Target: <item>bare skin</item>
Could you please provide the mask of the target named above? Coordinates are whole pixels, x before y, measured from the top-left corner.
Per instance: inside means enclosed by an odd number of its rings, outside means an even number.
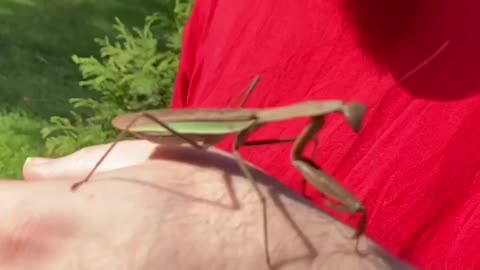
[[[108,145],[84,149],[70,156],[56,160],[31,159],[24,166],[25,182],[1,182],[0,195],[0,269],[15,270],[24,269],[51,270],[100,269],[104,270],[197,269],[266,269],[262,243],[261,208],[249,181],[242,176],[234,160],[230,155],[217,151],[206,152],[184,147],[162,147],[143,141],[121,142],[107,159],[91,182],[75,193],[71,193],[69,187],[75,181],[85,176]],[[257,171],[260,186],[267,198],[272,263],[275,269],[407,269],[367,239],[363,238],[360,248],[370,254],[361,258],[354,251],[354,241],[348,238],[354,231],[328,217],[268,177]]]

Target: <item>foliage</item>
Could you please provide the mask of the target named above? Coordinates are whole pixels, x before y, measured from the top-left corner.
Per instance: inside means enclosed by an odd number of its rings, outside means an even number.
[[[77,66],[70,58],[75,53],[82,56],[99,55],[99,49],[93,41],[94,37],[115,36],[116,32],[112,29],[113,17],[118,16],[127,25],[143,25],[145,16],[154,10],[163,13],[165,27],[172,31],[175,25],[173,12],[175,0],[142,1],[134,0],[104,0],[100,1],[86,0],[3,0],[0,4],[1,23],[0,28],[0,124],[0,179],[21,178],[23,165],[27,156],[46,156],[44,143],[40,131],[52,115],[69,116],[73,106],[67,101],[73,97],[98,97],[97,93],[80,87],[78,83],[82,78]],[[166,40],[158,39],[163,45]]]
[[[18,164],[23,164],[27,157],[40,155],[43,151],[43,141],[38,135],[38,131],[46,122],[34,116],[21,111],[0,111],[0,150],[0,170],[5,177],[17,178],[21,178],[21,171],[18,167]]]
[[[176,0],[175,15],[175,24],[172,28],[162,15],[157,13],[146,17],[145,24],[142,29],[134,27],[130,30],[116,17],[113,27],[118,34],[113,42],[107,37],[94,40],[100,47],[100,60],[93,57],[80,57],[75,55],[71,58],[79,67],[83,79],[79,84],[95,91],[101,96],[98,100],[89,98],[74,98],[69,101],[76,111],[72,111],[70,119],[57,116],[51,118],[50,122],[42,131],[42,135],[45,141],[48,156],[59,156],[66,155],[85,146],[104,143],[114,138],[116,133],[110,124],[113,117],[121,113],[167,107],[170,102],[173,85],[178,65],[183,27],[190,13],[193,0],[180,1]],[[165,34],[156,36],[153,29],[160,26]],[[161,39],[166,40],[165,44],[160,44]]]
[[[187,0],[184,2],[181,0],[176,0],[174,11],[174,15],[175,24],[177,31],[170,34],[167,38],[167,46],[179,56],[181,49],[182,35],[186,24],[190,16],[193,6],[193,0]]]

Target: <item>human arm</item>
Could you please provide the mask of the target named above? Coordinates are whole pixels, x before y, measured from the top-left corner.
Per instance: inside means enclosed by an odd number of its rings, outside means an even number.
[[[88,148],[60,160],[31,160],[24,168],[26,182],[3,182],[0,191],[0,210],[3,220],[0,224],[0,269],[116,269],[223,269],[266,269],[264,263],[260,206],[249,181],[239,174],[236,164],[229,155],[219,151],[205,152],[187,148],[158,147],[143,141],[122,142],[91,182],[72,194],[69,187],[76,177],[84,175],[103,152],[106,146]],[[354,251],[355,242],[348,238],[354,231],[330,218],[265,175],[256,171],[267,199],[272,263],[282,269],[405,269],[390,264],[395,261],[368,240],[362,240],[362,251],[368,246],[373,250],[368,257],[359,257]],[[231,195],[238,200],[238,210]],[[228,191],[229,182],[232,188]]]

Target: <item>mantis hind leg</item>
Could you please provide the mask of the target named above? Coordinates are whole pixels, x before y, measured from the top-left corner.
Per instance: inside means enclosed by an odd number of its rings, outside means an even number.
[[[203,147],[199,145],[194,141],[187,137],[177,132],[171,128],[166,124],[159,120],[154,116],[147,113],[142,113],[134,118],[125,128],[119,135],[106,151],[95,165],[94,167],[84,179],[75,183],[71,187],[71,191],[75,191],[82,185],[88,182],[93,175],[101,164],[122,138],[126,137],[127,134],[130,133],[130,129],[140,118],[144,117],[158,124],[169,131],[174,135],[184,140],[188,143],[192,145],[193,147],[203,149]]]
[[[233,154],[243,174],[248,178],[252,185],[261,203],[262,209],[262,216],[264,239],[264,249],[267,266],[271,268],[271,261],[269,253],[269,242],[268,233],[267,214],[266,199],[259,187],[251,171],[248,167],[246,163],[241,156],[239,152],[239,148],[244,145],[249,134],[255,130],[255,127],[251,127],[251,128],[241,131],[235,138]]]
[[[117,137],[107,150],[95,165],[94,167],[84,179],[80,181],[74,183],[71,187],[71,191],[75,191],[82,185],[88,182],[93,175],[106,158],[110,152],[111,152],[121,139],[125,137],[129,133],[129,129],[140,119],[142,115],[139,115],[130,122],[127,126]]]

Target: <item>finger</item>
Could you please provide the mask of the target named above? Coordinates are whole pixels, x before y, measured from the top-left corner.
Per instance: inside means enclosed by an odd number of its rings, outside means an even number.
[[[58,159],[30,158],[25,162],[23,169],[24,179],[29,180],[61,179],[74,180],[83,179],[92,170],[112,144],[106,144],[97,146],[89,147],[80,150],[70,155]],[[157,145],[144,140],[120,141],[107,156],[97,169],[97,172],[103,172],[139,164],[147,161]]]

